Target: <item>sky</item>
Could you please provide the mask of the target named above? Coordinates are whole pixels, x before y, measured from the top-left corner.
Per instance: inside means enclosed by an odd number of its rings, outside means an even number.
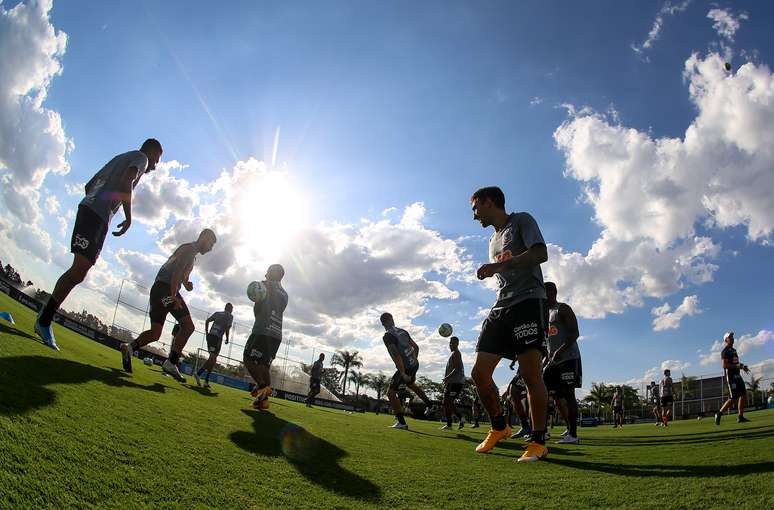
[[[493,281],[476,281],[475,268],[486,262],[489,231],[472,220],[469,197],[479,186],[498,185],[505,191],[508,211],[526,211],[535,216],[550,250],[543,272],[579,317],[584,389],[596,382],[640,384],[658,378],[663,367],[685,375],[719,375],[722,333],[735,330],[739,355],[756,376],[774,377],[774,299],[769,272],[774,239],[774,39],[769,28],[774,6],[761,2],[606,2],[559,4],[544,2],[230,2],[223,7],[203,2],[0,1],[0,259],[48,291],[71,259],[68,242],[84,183],[114,155],[138,148],[146,137],[159,138],[165,149],[159,169],[143,177],[134,194],[132,229],[122,237],[109,236],[99,262],[64,308],[87,308],[109,322],[140,332],[144,318],[116,298],[143,309],[156,271],[174,248],[209,226],[219,234],[215,250],[199,258],[187,302],[204,313],[235,303],[241,344],[252,320],[244,288],[262,278],[269,263],[282,262],[290,301],[284,318],[287,356],[309,362],[320,351],[359,350],[366,372],[394,371],[381,340],[380,312],[389,310],[420,344],[421,373],[439,380],[448,356],[447,342],[436,333],[441,322],[453,324],[469,374],[481,321],[494,300]],[[504,362],[494,377],[505,385],[512,375]]]

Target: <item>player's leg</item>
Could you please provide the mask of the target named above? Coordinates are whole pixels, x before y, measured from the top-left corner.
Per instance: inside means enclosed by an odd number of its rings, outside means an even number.
[[[164,299],[168,294],[167,289],[169,287],[162,283],[156,282],[151,288],[149,295],[149,316],[151,324],[150,329],[142,332],[132,341],[127,343],[123,343],[120,347],[122,355],[122,364],[125,371],[132,373],[132,359],[133,353],[146,345],[158,341],[161,336],[163,328],[168,312],[167,303]]]
[[[561,401],[560,410],[563,408],[565,409],[563,416],[567,425],[568,433],[560,442],[563,443],[578,443],[577,434],[578,408],[577,400],[575,396],[575,386],[570,384],[569,384],[564,387],[563,397],[559,400]]]
[[[531,434],[531,429],[526,411],[522,403],[523,397],[522,387],[520,385],[512,383],[510,387],[510,394],[509,394],[511,405],[519,419],[520,423],[520,430],[513,434],[512,437],[522,437]]]
[[[746,406],[746,395],[742,395],[738,397],[738,417],[737,421],[740,422],[744,422],[749,421],[744,416],[744,410]]]
[[[499,391],[492,376],[495,369],[501,359],[501,355],[480,351],[476,353],[476,358],[472,369],[471,376],[474,381],[482,405],[490,417],[491,427],[485,439],[476,447],[476,452],[485,453],[493,449],[497,442],[510,436],[512,431],[511,427],[507,423],[500,402]],[[479,341],[479,348],[482,342]]]
[[[454,411],[452,398],[450,396],[450,385],[446,384],[444,387],[444,391],[443,396],[442,405],[444,412],[444,416],[446,421],[446,425],[442,427],[442,430],[447,430],[452,428],[452,424],[453,420],[452,416]]]
[[[518,354],[518,359],[520,372],[527,387],[527,392],[532,422],[532,442],[541,445],[545,445],[546,419],[548,400],[548,394],[544,383],[542,369],[542,353],[537,347]]]
[[[405,420],[401,403],[397,393],[398,388],[401,383],[401,378],[400,374],[397,370],[392,379],[387,392],[387,397],[396,420],[396,423],[392,425],[392,428],[401,429],[407,429],[408,427]]]

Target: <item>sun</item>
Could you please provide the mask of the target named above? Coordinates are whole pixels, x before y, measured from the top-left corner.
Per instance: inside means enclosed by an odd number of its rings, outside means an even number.
[[[240,198],[236,206],[240,245],[244,248],[245,254],[252,262],[270,263],[277,262],[288,250],[302,228],[307,225],[307,200],[287,172],[269,171],[250,180],[239,194]]]

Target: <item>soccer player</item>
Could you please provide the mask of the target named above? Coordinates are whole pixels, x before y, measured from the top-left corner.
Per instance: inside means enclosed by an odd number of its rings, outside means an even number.
[[[181,284],[189,293],[194,289],[190,277],[197,255],[209,253],[217,241],[215,233],[209,229],[203,229],[196,241],[183,244],[177,248],[159,270],[150,291],[149,304],[150,329],[143,332],[133,341],[121,345],[123,369],[132,373],[132,353],[144,346],[156,341],[160,338],[167,315],[171,314],[181,326],[173,340],[168,359],[162,364],[162,370],[180,382],[186,382],[177,366],[188,339],[195,329],[187,306],[179,291]]]
[[[255,398],[252,405],[256,409],[267,410],[270,404],[268,399],[272,392],[270,372],[271,365],[277,353],[282,340],[283,315],[288,303],[288,294],[280,284],[286,272],[281,264],[272,264],[267,270],[264,281],[267,291],[266,298],[256,302],[253,309],[255,318],[253,329],[245,347],[243,360],[246,368],[257,384],[252,394]]]
[[[511,438],[527,438],[531,437],[532,429],[530,425],[527,413],[522,402],[526,391],[526,387],[518,370],[509,384],[507,392],[511,407],[516,414],[520,422],[520,430],[511,434]],[[510,366],[512,370],[514,366],[513,362]]]
[[[659,391],[659,386],[655,381],[651,381],[649,388],[651,400],[654,406],[652,411],[656,420],[655,426],[662,426],[663,424],[661,414],[661,407]]]
[[[163,151],[160,143],[154,139],[147,139],[138,151],[131,151],[115,156],[85,184],[86,195],[79,204],[71,240],[71,252],[75,255],[71,267],[60,276],[48,300],[41,310],[34,325],[35,332],[48,347],[59,351],[51,325],[56,310],[60,307],[74,287],[83,282],[92,266],[97,262],[113,216],[122,206],[124,214],[124,219],[113,233],[114,236],[121,236],[129,229],[132,221],[131,207],[132,193],[142,175],[155,169]]]
[[[611,401],[611,405],[613,409],[614,415],[614,424],[613,428],[619,427],[623,427],[624,416],[624,412],[623,397],[620,387],[616,387]]]
[[[673,400],[673,382],[671,377],[671,373],[669,369],[664,369],[664,377],[660,383],[661,409],[662,422],[665,427],[668,426],[668,421],[671,416]]]
[[[572,309],[568,304],[557,301],[557,288],[554,282],[546,282],[545,285],[549,315],[548,346],[548,352],[543,376],[547,389],[555,393],[555,402],[567,426],[568,433],[558,442],[562,444],[578,444],[577,431],[578,407],[574,389],[581,387],[582,383],[582,371],[581,356],[577,340],[579,336],[579,329],[576,317]]]
[[[455,400],[461,396],[463,387],[465,382],[464,367],[460,351],[458,350],[459,340],[457,336],[451,336],[449,343],[449,347],[451,354],[447,362],[445,374],[442,382],[444,387],[443,400],[443,406],[445,414],[446,423],[440,430],[447,430],[452,428],[452,424],[453,416],[457,416],[459,420],[459,427],[460,431],[464,426],[464,420],[461,414],[456,410]]]
[[[0,312],[0,318],[1,318],[10,324],[14,326],[15,322],[10,312],[6,312],[2,311],[4,312]]]
[[[484,228],[495,227],[489,242],[489,263],[482,265],[476,272],[480,280],[496,276],[498,287],[497,300],[482,325],[472,375],[482,402],[491,419],[492,427],[484,440],[475,450],[480,453],[488,452],[501,440],[510,436],[511,432],[498,401],[498,391],[491,375],[502,358],[518,361],[520,373],[526,384],[533,428],[532,439],[518,462],[534,462],[549,454],[545,444],[547,401],[547,392],[542,376],[542,358],[546,352],[547,311],[546,296],[540,264],[547,261],[547,247],[534,217],[525,212],[508,214],[505,209],[505,196],[499,187],[486,187],[475,191],[470,200],[474,217]]]
[[[233,322],[233,304],[227,303],[223,311],[213,313],[205,322],[205,334],[208,347],[209,358],[199,369],[194,375],[195,380],[198,386],[201,386],[200,376],[206,371],[204,388],[209,388],[209,379],[218,357],[223,339],[225,333],[225,344],[229,343],[229,335]]]
[[[419,364],[418,360],[419,348],[410,336],[408,332],[395,326],[394,319],[390,313],[385,312],[380,317],[380,321],[386,332],[383,337],[383,341],[397,369],[389,385],[387,395],[395,416],[396,421],[392,428],[404,430],[408,429],[400,402],[397,395],[398,388],[403,384],[421,399],[427,407],[425,413],[430,414],[434,408],[433,404],[423,391],[415,383]]]
[[[310,379],[308,396],[306,402],[306,407],[311,407],[315,396],[319,394],[321,389],[321,381],[324,361],[325,357],[325,353],[320,353],[319,358],[313,364],[310,371]]]
[[[749,374],[749,368],[740,362],[738,356],[737,352],[734,347],[734,332],[727,332],[724,336],[725,347],[721,352],[722,367],[724,369],[730,392],[730,396],[715,415],[715,424],[720,425],[722,413],[726,411],[736,403],[737,404],[738,414],[737,422],[742,423],[751,421],[744,417],[744,410],[746,403],[746,389],[744,381],[741,375],[742,370]]]

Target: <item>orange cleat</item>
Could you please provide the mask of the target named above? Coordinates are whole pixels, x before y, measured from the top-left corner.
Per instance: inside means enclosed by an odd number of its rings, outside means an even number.
[[[520,463],[535,462],[541,459],[546,457],[548,454],[548,450],[546,446],[538,443],[533,442],[528,444],[526,451],[522,455],[522,456],[516,461]]]
[[[510,426],[506,426],[503,430],[499,431],[492,429],[490,429],[485,439],[477,446],[475,451],[478,453],[486,453],[493,449],[499,441],[510,437],[512,430]]]

